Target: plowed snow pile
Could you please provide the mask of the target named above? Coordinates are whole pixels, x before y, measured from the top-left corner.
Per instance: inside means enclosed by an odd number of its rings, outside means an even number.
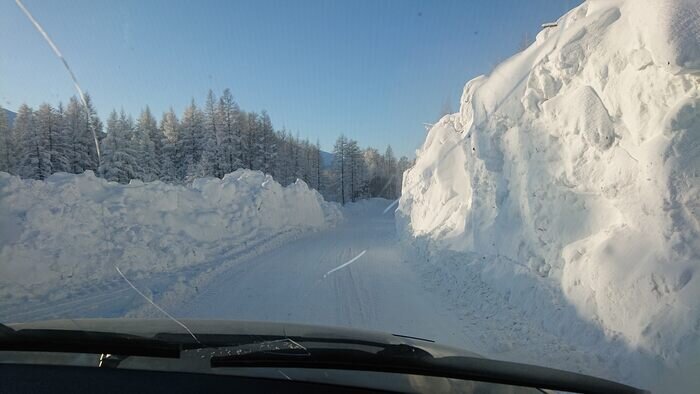
[[[501,64],[488,76],[479,76],[466,84],[459,113],[446,116],[432,128],[413,168],[405,174],[398,215],[400,230],[429,256],[457,254],[466,268],[456,275],[434,258],[433,274],[447,278],[463,275],[456,288],[474,276],[504,296],[503,307],[525,309],[529,319],[540,321],[543,329],[608,357],[604,350],[622,342],[634,357],[644,354],[658,370],[692,371],[700,370],[700,185],[700,2],[693,0],[633,0],[627,1],[588,1],[561,17],[557,27],[544,29],[530,47]],[[633,382],[659,383],[659,375],[647,375],[636,367],[620,368],[618,377]],[[473,288],[459,289],[462,298],[479,303]],[[634,360],[621,356],[610,364],[629,364]],[[594,337],[586,323],[603,334]],[[561,295],[561,301],[545,299]]]
[[[26,180],[0,172],[0,297],[40,296],[63,287],[99,281],[116,276],[115,265],[130,275],[171,271],[205,262],[230,250],[251,245],[286,232],[303,232],[326,228],[342,218],[336,204],[325,202],[321,196],[300,180],[284,188],[269,176],[257,171],[239,170],[225,176],[222,180],[212,178],[195,180],[191,186],[177,186],[159,182],[145,183],[134,181],[127,185],[104,181],[88,171],[81,175],[55,174],[44,181]]]

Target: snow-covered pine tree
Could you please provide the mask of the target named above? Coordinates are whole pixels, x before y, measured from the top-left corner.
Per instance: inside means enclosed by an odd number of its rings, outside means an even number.
[[[86,105],[84,107],[84,128],[82,134],[87,146],[88,158],[89,158],[85,169],[96,171],[99,165],[99,159],[93,133],[98,137],[98,143],[101,135],[103,135],[103,126],[101,121],[98,116],[93,104],[90,94],[86,92],[84,95]]]
[[[42,140],[45,149],[48,155],[48,175],[60,171],[66,171],[69,167],[69,163],[66,154],[66,149],[64,140],[61,115],[57,111],[57,110],[47,103],[43,103],[35,113],[36,124],[37,132]]]
[[[60,172],[70,172],[71,168],[70,157],[70,150],[69,137],[66,133],[64,108],[62,103],[60,101],[58,105],[53,111],[51,125],[52,125],[50,146],[52,167],[53,173]]]
[[[275,163],[277,158],[277,143],[274,128],[267,112],[263,110],[258,120],[257,131],[257,145],[259,149],[260,170],[275,177],[277,175]]]
[[[15,157],[14,141],[12,137],[13,135],[9,126],[6,114],[5,109],[0,106],[0,171],[9,173],[13,172]]]
[[[152,115],[149,107],[147,105],[146,109],[150,116],[153,122],[149,122],[148,134],[153,145],[155,149],[156,162],[158,177],[158,179],[162,178],[164,156],[164,142],[165,138],[161,130],[158,126],[156,118]]]
[[[138,179],[143,180],[143,175],[144,171],[140,162],[140,140],[137,134],[135,124],[131,114],[126,114],[122,107],[119,113],[117,124],[118,124],[119,132],[123,134],[125,142],[123,149],[128,152],[133,159],[132,167],[133,171],[130,179]]]
[[[129,123],[123,112],[120,118],[114,109],[110,114],[107,120],[107,134],[100,143],[102,158],[98,173],[105,179],[122,183],[128,183],[130,180],[138,177],[138,167],[135,156],[137,152],[134,150],[132,140],[128,129]]]
[[[344,135],[340,135],[336,141],[333,150],[334,157],[332,169],[333,182],[333,186],[337,201],[344,205],[348,201],[347,178],[347,139]]]
[[[321,152],[320,141],[321,140],[317,139],[316,144],[313,148],[313,163],[312,170],[315,174],[313,187],[320,193],[322,193],[322,168],[323,166]]]
[[[346,171],[348,182],[349,196],[351,201],[354,202],[365,197],[366,187],[366,173],[361,149],[360,149],[356,140],[348,140],[345,151],[346,160],[347,167]]]
[[[160,179],[161,174],[160,161],[157,150],[155,141],[158,141],[159,147],[162,143],[162,138],[157,138],[160,133],[155,119],[152,115],[149,108],[147,106],[141,113],[134,129],[132,146],[135,151],[138,165],[138,172],[137,177],[142,180],[148,182]]]
[[[369,197],[379,197],[388,180],[382,172],[382,164],[383,158],[376,148],[367,147],[363,153],[363,160],[367,168],[368,190]]]
[[[48,145],[46,139],[37,126],[36,115],[32,109],[23,103],[18,110],[14,123],[14,132],[17,137],[19,156],[17,173],[24,178],[39,179],[44,179],[51,174],[50,154],[48,150]]]
[[[292,138],[291,143],[291,154],[292,174],[292,178],[289,182],[294,182],[298,179],[303,179],[303,160],[304,160],[301,143],[300,141],[299,132],[297,132],[295,137]]]
[[[184,179],[184,174],[180,172],[180,168],[179,164],[182,160],[182,152],[178,150],[180,137],[180,126],[176,115],[172,108],[163,114],[160,126],[161,133],[163,136],[162,142],[163,150],[161,158],[161,179],[165,182],[177,182]]]
[[[219,164],[223,174],[229,173],[234,171],[242,166],[241,153],[240,151],[241,139],[240,109],[235,101],[229,89],[225,89],[219,100],[217,109],[218,127],[220,146],[220,160]]]
[[[276,133],[277,146],[276,171],[275,169],[276,179],[280,184],[285,185],[289,184],[290,172],[290,160],[288,134],[284,127]]]
[[[119,113],[118,121],[121,129],[127,139],[133,141],[135,138],[135,127],[133,117],[125,112],[122,107]],[[136,150],[136,144],[132,142],[132,148]]]
[[[69,172],[76,173],[81,173],[89,169],[94,170],[97,166],[97,157],[92,134],[90,128],[97,124],[101,129],[101,124],[93,113],[90,117],[85,108],[75,96],[70,98],[64,113],[63,125],[65,129],[63,133],[67,140],[67,153],[69,164]]]
[[[245,124],[243,129],[244,133],[244,152],[245,156],[244,163],[244,167],[253,170],[259,170],[259,154],[261,150],[258,144],[258,114],[254,112],[247,112],[245,118]]]
[[[216,99],[211,89],[208,92],[207,98],[202,116],[202,133],[200,143],[202,151],[196,174],[201,177],[212,176],[222,178],[224,173],[220,165],[220,146],[217,137],[219,133],[217,122]]]
[[[248,133],[249,123],[248,119],[249,115],[248,112],[241,110],[239,113],[237,122],[239,126],[240,134],[238,150],[239,157],[241,165],[241,168],[250,168],[249,157],[250,159],[250,148],[248,138]]]
[[[191,103],[184,111],[180,126],[181,133],[178,142],[178,150],[182,152],[182,162],[180,163],[181,171],[185,176],[186,181],[196,176],[197,171],[201,157],[201,140],[203,124],[202,115],[201,111],[196,106],[194,99],[192,99]]]
[[[300,142],[301,162],[301,178],[309,187],[313,187],[313,182],[312,178],[314,174],[313,168],[312,157],[312,148],[308,138],[307,138]]]
[[[92,167],[96,159],[92,131],[94,127],[105,156],[98,173],[110,179],[125,182],[135,178],[147,181],[158,179],[168,182],[179,182],[199,176],[221,176],[241,167],[265,171],[285,186],[299,179],[323,193],[325,197],[345,202],[375,196],[394,198],[400,194],[402,173],[412,163],[404,156],[397,163],[390,146],[382,156],[373,147],[361,151],[356,142],[342,135],[337,143],[334,164],[326,170],[323,166],[320,143],[313,144],[285,130],[275,131],[268,113],[264,110],[260,114],[241,111],[227,88],[218,101],[210,91],[203,111],[198,109],[193,100],[186,110],[180,123],[172,109],[164,114],[159,126],[148,107],[143,110],[135,127],[133,119],[122,111],[120,115],[112,114],[110,120],[111,137],[101,132],[102,126],[87,96],[88,106],[83,106],[75,96],[71,98],[66,109],[44,105],[32,115],[36,135],[23,133],[23,145],[46,148],[33,153],[48,152],[49,160],[22,160],[25,176],[44,177],[55,171],[81,172]],[[19,154],[29,157],[29,148],[21,147],[11,127],[8,134],[0,132],[0,169],[15,171],[19,168]],[[26,170],[27,165],[41,162],[41,171]],[[6,120],[0,119],[0,131],[5,128]],[[40,140],[38,146],[32,138]]]

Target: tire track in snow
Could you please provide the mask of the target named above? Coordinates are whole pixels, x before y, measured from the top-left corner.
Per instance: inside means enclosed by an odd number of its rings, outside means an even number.
[[[442,301],[424,291],[415,272],[401,262],[401,247],[395,240],[395,227],[393,215],[378,215],[386,206],[384,201],[375,200],[351,205],[345,208],[346,220],[333,228],[296,239],[231,266],[217,274],[217,278],[202,285],[199,293],[168,308],[176,317],[272,321],[281,321],[371,329],[419,337],[435,339],[449,345],[464,345],[464,339],[458,336],[456,327],[461,323],[444,306]],[[355,258],[362,251],[366,251],[361,258],[323,278],[324,274]]]

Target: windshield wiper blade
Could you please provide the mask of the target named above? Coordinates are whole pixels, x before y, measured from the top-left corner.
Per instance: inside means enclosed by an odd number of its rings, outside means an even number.
[[[181,345],[160,340],[133,335],[118,333],[72,330],[32,329],[22,329],[0,336],[0,351],[22,351],[108,354],[128,356],[139,356],[169,358],[180,358]]]
[[[322,342],[314,341],[316,343],[323,343],[324,346],[310,349],[290,340],[296,346],[284,347],[271,351],[268,344],[274,342],[282,342],[278,341],[263,342],[254,346],[261,345],[257,350],[246,349],[249,351],[219,356],[212,356],[210,360],[211,368],[238,366],[252,367],[269,363],[283,362],[293,355],[301,366],[310,360],[312,364],[325,362],[340,363],[353,359],[349,363],[362,360],[375,363],[388,359],[396,360],[400,358],[404,360],[410,359],[419,360],[433,357],[427,351],[405,344],[380,344],[372,342],[363,343],[364,348],[368,346],[382,349],[376,353],[358,347],[350,348],[328,348],[328,344],[335,342]],[[353,341],[345,342],[337,342],[345,345],[353,344]],[[300,354],[299,350],[304,350]],[[295,357],[301,355],[305,357]]]
[[[436,358],[424,350],[408,345],[387,345],[377,352],[367,351],[360,348],[350,348],[306,347],[307,355],[304,357],[292,356],[283,352],[256,352],[237,355],[215,356],[210,361],[212,368],[228,367],[328,369],[409,374],[505,384],[571,392],[596,393],[645,393],[646,391],[618,383],[594,377],[542,367],[473,357],[461,357],[455,356]]]

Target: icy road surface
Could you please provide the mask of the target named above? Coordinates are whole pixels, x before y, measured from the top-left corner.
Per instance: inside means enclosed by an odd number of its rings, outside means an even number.
[[[373,329],[434,339],[462,347],[467,346],[458,334],[459,324],[437,297],[423,290],[418,277],[402,260],[401,250],[396,241],[393,213],[381,214],[388,202],[381,200],[375,200],[347,208],[344,222],[332,229],[301,238],[236,265],[213,280],[193,298],[170,308],[173,315],[184,318],[201,318],[282,321]]]

